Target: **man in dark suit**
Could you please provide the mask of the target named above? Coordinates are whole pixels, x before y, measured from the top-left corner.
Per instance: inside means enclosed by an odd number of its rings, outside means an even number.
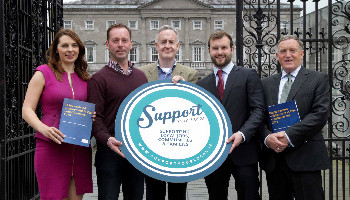
[[[327,74],[322,73],[306,69],[301,65],[304,54],[303,48],[303,44],[296,36],[283,36],[278,44],[278,51],[276,54],[277,58],[283,69],[281,73],[268,77],[262,80],[264,90],[266,107],[292,100],[296,101],[297,106],[301,121],[291,126],[287,129],[276,133],[272,133],[270,124],[266,123],[264,130],[262,131],[261,138],[264,143],[263,148],[262,168],[266,171],[266,175],[270,200],[292,200],[293,196],[297,200],[319,200],[324,199],[324,193],[322,187],[321,170],[329,168],[330,164],[323,136],[322,135],[322,129],[327,122],[330,109],[330,91]]]
[[[256,133],[264,118],[264,106],[263,91],[260,79],[255,70],[236,66],[231,62],[232,54],[234,49],[232,37],[222,30],[211,34],[208,43],[208,48],[214,67],[214,72],[196,83],[210,92],[220,100],[225,108],[231,120],[233,135],[228,139],[227,143],[233,142],[228,158],[225,161],[217,170],[205,178],[210,200],[227,200],[229,181],[232,174],[235,179],[236,187],[239,200],[253,200],[260,199],[258,192],[259,185],[258,174],[258,161],[259,145]]]

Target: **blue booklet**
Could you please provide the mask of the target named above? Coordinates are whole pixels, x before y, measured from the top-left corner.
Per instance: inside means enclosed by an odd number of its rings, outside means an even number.
[[[63,103],[59,129],[66,137],[65,137],[63,142],[82,146],[89,147],[92,127],[92,118],[95,108],[95,104],[90,103],[71,99],[65,98]]]
[[[294,100],[283,103],[271,106],[268,107],[269,120],[272,127],[272,132],[275,133],[280,131],[284,131],[291,126],[296,123],[300,121],[300,117],[299,114],[295,100]]]

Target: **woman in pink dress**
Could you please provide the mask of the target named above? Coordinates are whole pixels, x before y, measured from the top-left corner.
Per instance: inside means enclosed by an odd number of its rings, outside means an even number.
[[[38,66],[28,86],[28,87],[22,110],[23,119],[32,127],[36,130],[36,147],[34,161],[34,165],[38,183],[40,196],[41,200],[60,200],[64,199],[75,200],[82,200],[84,193],[93,193],[92,180],[92,162],[91,147],[85,147],[63,143],[64,134],[59,129],[59,125],[62,107],[64,98],[68,98],[83,101],[87,101],[87,82],[90,77],[87,71],[87,64],[84,58],[85,54],[85,48],[81,40],[73,30],[69,29],[61,29],[55,36],[54,40],[46,53],[49,64]],[[35,112],[39,100],[42,106],[42,112],[43,116],[40,120]]]

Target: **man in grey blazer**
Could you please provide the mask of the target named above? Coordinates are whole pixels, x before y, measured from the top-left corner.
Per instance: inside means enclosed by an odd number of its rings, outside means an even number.
[[[138,68],[144,72],[149,82],[157,80],[171,79],[176,76],[180,76],[186,81],[196,83],[198,79],[198,72],[191,68],[181,64],[177,63],[175,57],[178,50],[179,50],[180,44],[178,40],[177,32],[170,26],[165,25],[160,28],[156,38],[155,44],[159,55],[159,58],[157,62],[148,65],[142,66]]]
[[[323,128],[327,122],[330,110],[330,89],[327,75],[319,72],[306,69],[301,65],[304,54],[303,48],[303,44],[300,39],[294,36],[285,36],[280,39],[278,45],[277,58],[282,67],[282,72],[264,79],[262,81],[266,106],[274,105],[288,101],[295,100],[296,102],[301,121],[291,126],[287,129],[276,133],[272,133],[271,125],[267,121],[260,139],[264,142],[261,166],[266,172],[266,176],[270,200],[291,200],[295,198],[297,200],[320,200],[324,199],[321,175],[321,170],[329,168],[330,164],[322,132]]]
[[[179,80],[183,80],[191,82],[196,83],[198,79],[198,72],[192,68],[176,63],[175,57],[180,45],[178,40],[177,33],[171,26],[165,25],[160,28],[156,38],[156,43],[155,43],[159,56],[158,62],[143,66],[142,65],[139,69],[144,72],[149,82],[159,80],[172,79],[175,84]],[[146,176],[146,200],[164,200],[166,193],[166,182],[162,181]],[[186,200],[186,191],[187,183],[172,183],[168,182],[168,200]]]

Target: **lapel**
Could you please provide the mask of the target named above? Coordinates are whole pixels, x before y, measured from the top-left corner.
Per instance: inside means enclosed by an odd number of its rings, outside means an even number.
[[[173,69],[171,78],[173,78],[175,76],[183,76],[181,77],[185,78],[183,75],[185,69],[182,69],[180,65],[181,64],[176,64],[175,68]]]
[[[271,85],[270,83],[271,96],[272,105],[277,105],[278,103],[278,99],[279,87],[281,79],[282,74],[281,72],[279,73],[275,76],[274,76],[272,81],[273,81]]]
[[[239,68],[235,65],[234,65],[231,71],[228,76],[225,87],[222,104],[225,105],[225,104],[228,99],[230,91],[233,87],[235,87],[238,82],[239,77],[238,74]]]
[[[290,91],[288,95],[287,101],[291,101],[295,96],[303,84],[307,79],[307,75],[310,73],[302,67],[301,68],[293,83]]]
[[[208,91],[212,93],[218,100],[220,99],[219,96],[218,91],[216,85],[216,78],[214,73],[213,73],[209,75],[208,80]]]
[[[158,64],[154,63],[152,65],[148,70],[149,76],[149,80],[148,80],[149,82],[159,80],[158,69],[157,65]]]

